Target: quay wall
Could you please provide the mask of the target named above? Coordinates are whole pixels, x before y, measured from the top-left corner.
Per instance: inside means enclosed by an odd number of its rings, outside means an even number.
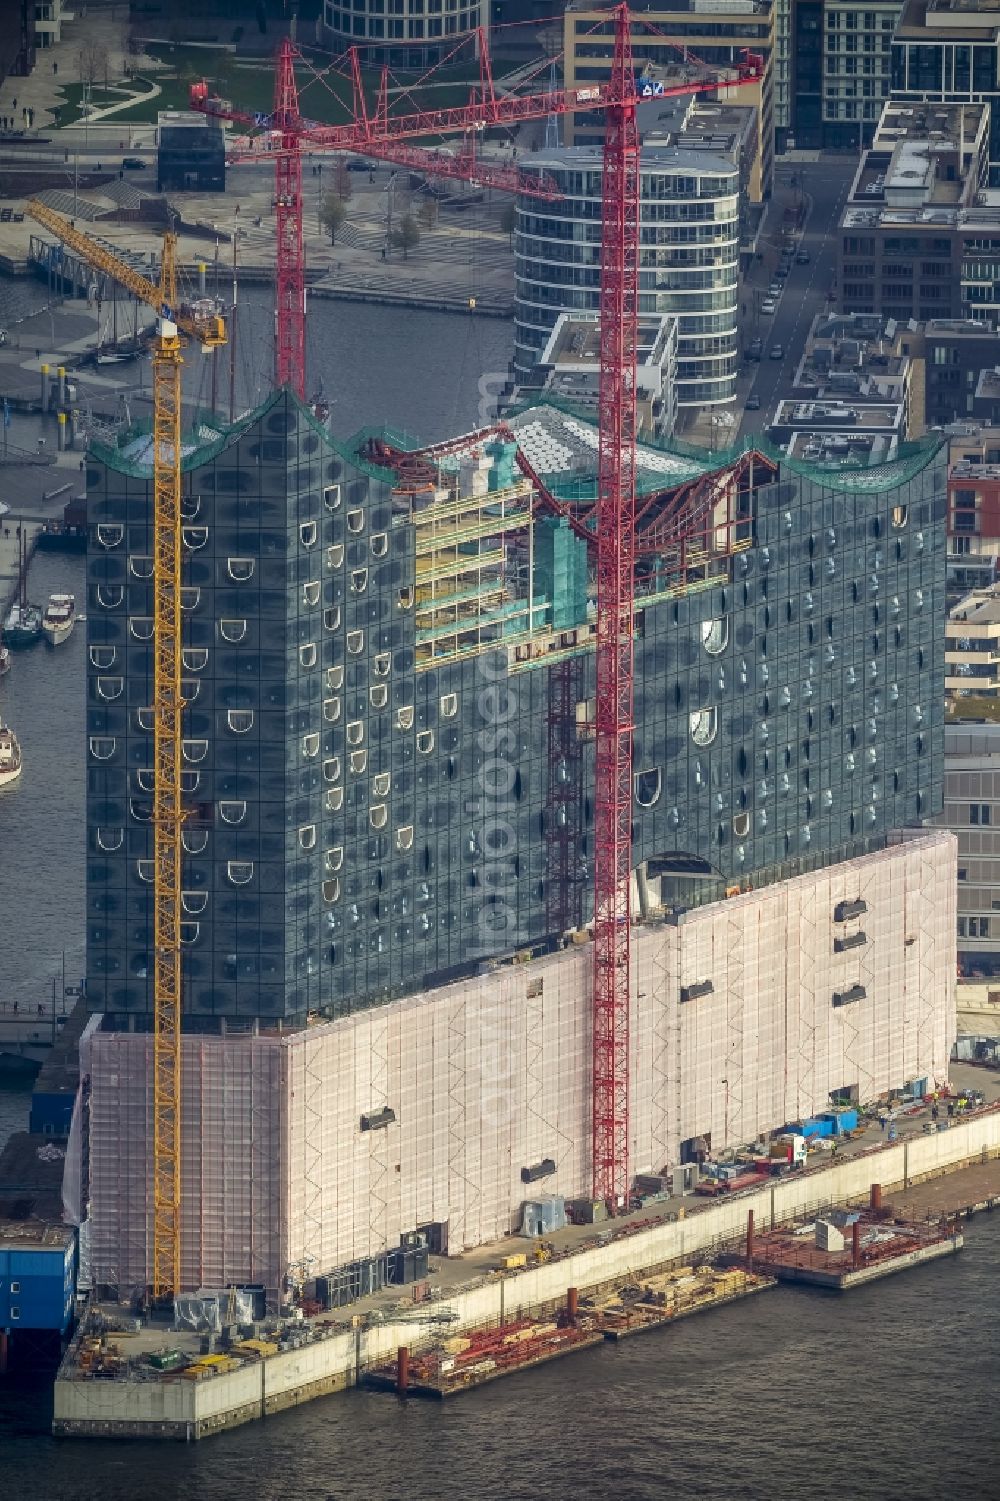
[[[449,1331],[499,1323],[523,1313],[563,1304],[568,1287],[586,1291],[709,1251],[744,1235],[748,1211],[753,1210],[758,1230],[813,1213],[833,1204],[868,1196],[872,1182],[890,1190],[1000,1155],[1000,1109],[977,1114],[946,1130],[880,1148],[712,1205],[681,1221],[671,1222],[449,1295],[447,1304],[458,1316]],[[200,1438],[355,1385],[364,1369],[392,1357],[401,1344],[415,1349],[437,1337],[406,1322],[389,1322],[369,1328],[339,1332],[309,1345],[198,1383],[182,1380],[131,1382],[73,1378],[65,1364],[56,1381],[53,1430],[57,1436]]]

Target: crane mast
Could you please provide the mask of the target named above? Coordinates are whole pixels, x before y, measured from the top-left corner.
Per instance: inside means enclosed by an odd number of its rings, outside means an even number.
[[[181,1287],[181,1029],[182,993],[181,926],[182,834],[185,816],[182,794],[182,667],[181,400],[182,332],[212,351],[227,339],[223,320],[203,305],[181,310],[177,304],[176,236],[164,234],[159,285],[150,281],[47,206],[33,199],[25,209],[94,267],[108,275],[159,313],[159,328],[153,359],[153,766],[154,919],[153,924],[153,1122],[151,1290],[154,1302],[172,1298]]]
[[[627,1204],[629,1187],[629,1077],[631,852],[636,421],[636,349],[637,345],[640,151],[636,121],[629,10],[617,6],[614,54],[604,151],[601,257],[598,502],[597,506],[597,615],[594,831],[593,1090],[592,1131],[593,1194],[617,1209]]]
[[[176,324],[162,316],[153,362],[154,422],[153,582],[154,586],[153,683],[154,790],[153,797],[154,889],[153,1176],[153,1241],[152,1290],[155,1301],[180,1291],[181,1129],[181,885],[183,810],[181,791],[182,740],[181,509],[181,346]],[[173,234],[164,236],[161,276],[161,309],[174,308],[176,301],[175,247]]]

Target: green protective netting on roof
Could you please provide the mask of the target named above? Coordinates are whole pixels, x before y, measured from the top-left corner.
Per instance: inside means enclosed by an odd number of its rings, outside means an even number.
[[[216,415],[195,413],[191,427],[182,440],[182,471],[191,471],[210,462],[272,410],[286,394],[309,426],[324,440],[329,449],[355,468],[377,479],[391,483],[394,477],[391,471],[367,463],[359,459],[349,446],[332,437],[326,428],[289,388],[271,393],[263,402],[231,424],[223,424]],[[112,445],[92,440],[87,453],[113,470],[132,477],[147,480],[152,477],[151,442],[140,459],[131,456],[126,451],[152,435],[152,417],[134,422]]]
[[[945,441],[933,435],[899,445],[895,459],[871,465],[856,463],[829,465],[812,463],[786,455],[783,449],[761,434],[751,434],[729,447],[709,450],[676,438],[642,440],[637,451],[637,494],[645,496],[729,467],[752,450],[781,465],[784,470],[807,477],[817,483],[846,491],[891,489],[907,482],[927,466]],[[540,476],[547,489],[560,500],[594,502],[597,492],[597,475],[558,473]],[[592,414],[559,397],[548,396],[520,404],[511,410],[511,416],[549,406],[596,430]],[[690,468],[671,476],[642,464],[643,450],[690,461]]]

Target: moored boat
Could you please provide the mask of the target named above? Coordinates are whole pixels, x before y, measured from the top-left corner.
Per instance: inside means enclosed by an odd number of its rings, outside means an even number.
[[[0,721],[0,788],[7,786],[19,777],[22,767],[22,759],[20,745],[13,731]]]
[[[72,594],[55,593],[50,596],[43,620],[43,630],[48,643],[54,646],[63,642],[71,634],[75,621],[75,600]]]
[[[0,678],[10,669],[11,661],[9,650],[4,643],[0,640]]]
[[[30,646],[41,638],[43,631],[43,614],[41,608],[33,604],[18,602],[12,605],[3,628],[3,637],[9,648],[18,649]]]

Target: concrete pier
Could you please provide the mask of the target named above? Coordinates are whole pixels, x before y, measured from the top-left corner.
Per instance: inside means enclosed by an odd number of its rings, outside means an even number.
[[[712,1205],[684,1220],[659,1224],[512,1274],[484,1279],[448,1293],[451,1333],[565,1309],[569,1288],[591,1292],[745,1242],[748,1211],[753,1211],[756,1231],[802,1219],[850,1201],[869,1203],[872,1182],[891,1190],[906,1183],[936,1183],[969,1167],[977,1176],[965,1194],[984,1195],[979,1173],[988,1170],[1000,1190],[1000,1109],[979,1113],[944,1132],[918,1137],[811,1173],[792,1176]],[[69,1437],[159,1437],[192,1441],[357,1384],[369,1368],[387,1363],[404,1344],[414,1355],[438,1336],[390,1315],[384,1322],[351,1329],[326,1323],[299,1325],[286,1341],[296,1346],[205,1380],[147,1379],[98,1380],[81,1370],[77,1347],[71,1345],[55,1385],[53,1433]],[[161,1328],[147,1330],[152,1348],[179,1337]],[[955,1248],[948,1238],[936,1254],[951,1254]],[[960,1176],[954,1177],[954,1196],[961,1198]],[[130,1353],[136,1349],[135,1337],[127,1341]]]

